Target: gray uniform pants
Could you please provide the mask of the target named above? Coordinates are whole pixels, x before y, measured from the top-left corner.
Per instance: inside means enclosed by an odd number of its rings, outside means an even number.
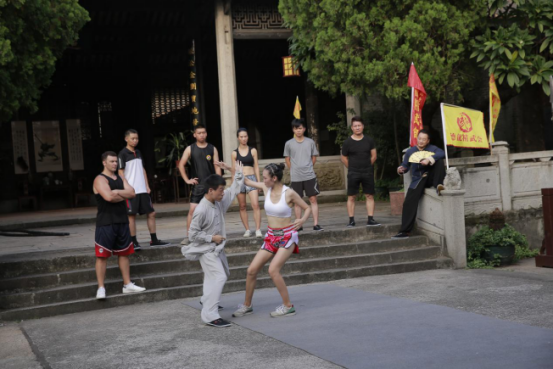
[[[204,273],[203,294],[201,299],[202,305],[201,318],[204,323],[208,323],[221,318],[218,312],[219,301],[225,284],[227,280],[227,274],[221,258],[212,251],[201,256],[199,260],[201,264]]]

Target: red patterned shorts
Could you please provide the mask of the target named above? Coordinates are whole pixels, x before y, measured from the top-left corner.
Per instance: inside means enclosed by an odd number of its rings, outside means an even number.
[[[271,253],[276,254],[279,248],[283,248],[287,249],[294,244],[295,246],[293,253],[299,253],[299,249],[298,245],[299,243],[298,232],[294,228],[294,224],[285,228],[278,228],[274,229],[269,227],[262,246],[261,245],[261,249],[265,250]]]

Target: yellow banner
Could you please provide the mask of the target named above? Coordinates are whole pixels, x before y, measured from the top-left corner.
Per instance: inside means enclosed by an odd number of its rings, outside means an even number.
[[[489,145],[484,124],[483,113],[475,110],[449,105],[441,104],[443,124],[447,141],[447,145],[451,146],[467,148],[481,148],[488,149]]]
[[[300,119],[301,116],[300,111],[302,110],[301,105],[299,101],[299,97],[297,97],[297,98],[294,109],[293,114],[296,119]]]
[[[501,106],[501,102],[493,74],[491,74],[489,82],[489,95],[490,109],[491,133],[490,131],[491,143],[495,142],[493,133],[495,129],[497,122]]]

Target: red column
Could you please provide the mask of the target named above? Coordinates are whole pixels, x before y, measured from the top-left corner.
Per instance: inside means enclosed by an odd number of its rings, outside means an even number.
[[[542,196],[544,228],[544,239],[540,251],[540,255],[536,256],[536,267],[549,267],[553,268],[553,188],[548,188],[546,189],[542,189]]]

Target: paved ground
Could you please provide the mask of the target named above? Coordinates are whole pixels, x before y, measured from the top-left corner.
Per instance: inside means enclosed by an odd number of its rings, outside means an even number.
[[[245,320],[235,319],[232,327],[224,329],[210,328],[202,324],[197,310],[187,304],[195,305],[197,299],[166,301],[8,324],[0,328],[0,368],[181,368],[337,368],[341,366],[323,358],[329,356],[336,357],[344,354],[339,342],[333,344],[329,338],[348,332],[349,324],[325,332],[326,321],[345,312],[367,316],[355,323],[361,327],[366,324],[364,334],[367,340],[377,342],[390,341],[402,335],[401,327],[388,330],[379,328],[378,332],[367,323],[377,316],[382,320],[394,321],[398,310],[370,308],[367,304],[325,295],[315,309],[302,306],[297,315],[286,319],[286,324],[309,321],[325,334],[318,335],[325,354],[310,351],[297,342],[295,335],[309,333],[303,324],[300,329],[290,332],[290,339],[272,336],[270,325],[278,324],[277,320],[268,318],[265,310],[279,301],[263,300],[264,294],[275,295],[275,290],[258,291],[258,319],[265,334],[249,329]],[[501,332],[501,327],[510,327],[509,334],[496,334],[495,341],[520,342],[515,348],[526,364],[520,368],[542,368],[529,353],[540,348],[540,360],[553,360],[553,310],[553,269],[541,269],[539,273],[530,272],[531,259],[516,270],[509,268],[494,270],[440,270],[343,280],[329,283],[300,286],[293,288],[318,288],[332,286],[357,290],[359,294],[367,293],[367,298],[374,294],[405,299],[401,319],[409,318],[408,304],[414,304],[428,313],[421,334],[433,329],[450,332],[454,338],[457,333],[443,316],[432,313],[447,306],[455,314],[476,313],[470,319],[471,332],[481,345],[475,348],[470,333],[452,344],[452,353],[438,351],[433,347],[418,347],[421,336],[413,336],[401,350],[392,344],[379,346],[380,368],[425,368],[422,363],[434,362],[434,367],[448,368],[452,357],[466,357],[466,368],[506,368],[502,356],[496,361],[480,361],[493,356],[497,347],[481,339],[494,330]],[[335,306],[338,301],[339,308],[323,317],[319,316],[316,309],[323,307],[325,298]],[[239,294],[223,295],[221,305],[241,298]],[[526,332],[538,332],[539,339],[519,341],[530,336]],[[292,299],[301,300],[304,294],[295,294],[292,288]],[[474,323],[480,319],[487,324],[480,329]],[[367,367],[371,367],[371,357],[367,356]],[[412,322],[420,321],[413,312]],[[228,304],[225,315],[233,310]]]
[[[58,236],[52,237],[10,237],[0,236],[0,257],[10,255],[32,252],[88,249],[93,250],[95,224],[84,224],[70,225],[41,228],[35,230],[58,232],[69,232],[70,236],[62,237]],[[320,204],[320,224],[325,227],[345,227],[348,221],[346,203]],[[160,217],[157,221],[157,236],[162,239],[180,241],[184,236],[184,229],[186,225],[186,216],[176,217]],[[42,218],[47,221],[95,214],[96,209],[70,209],[70,210],[46,212],[42,214],[29,214],[33,221],[37,221]],[[229,212],[226,217],[227,234],[230,238],[240,236],[245,232],[238,212]],[[388,202],[378,202],[376,207],[375,218],[382,223],[399,222],[399,217],[390,215],[390,207]],[[142,246],[149,245],[149,234],[144,216],[140,216],[137,221],[138,239]],[[364,226],[367,220],[365,207],[363,203],[359,203],[356,207],[356,220],[360,226]],[[157,214],[172,214],[175,210],[175,204],[163,204],[156,209]],[[313,221],[311,217],[304,227],[307,232],[312,230]],[[267,225],[264,211],[262,211],[262,230],[266,230]],[[251,230],[255,228],[251,211],[249,217]],[[16,220],[10,220],[11,222],[20,221],[19,216],[14,216]],[[9,222],[5,218],[4,223]],[[178,205],[182,208],[185,205]]]

